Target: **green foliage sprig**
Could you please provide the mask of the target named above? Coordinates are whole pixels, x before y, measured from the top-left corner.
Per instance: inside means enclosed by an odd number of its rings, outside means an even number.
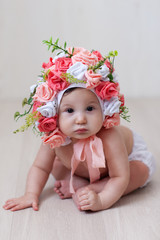
[[[36,114],[38,113],[36,110],[35,112],[31,113],[33,112],[27,114],[25,118],[25,124],[23,125],[18,129],[13,132],[15,133],[20,132],[24,132],[26,130],[31,126],[35,124],[35,123],[39,118],[40,117]],[[33,127],[34,129],[35,131],[35,127]],[[38,130],[37,131],[38,133]]]
[[[116,51],[110,51],[108,55],[103,58],[103,60],[100,60],[95,66],[91,66],[88,68],[93,70],[93,72],[96,72],[97,69],[101,69],[102,66],[107,59],[108,59],[111,65],[110,73],[106,76],[109,78],[110,82],[114,82],[113,79],[113,75],[112,75],[114,67],[114,62],[115,58],[118,54],[118,52]]]
[[[24,111],[24,113],[21,113],[17,111],[16,113],[15,111],[14,118],[17,122],[21,117],[25,117],[25,124],[23,125],[18,129],[13,132],[15,133],[20,132],[24,132],[26,130],[32,125],[34,125],[37,120],[39,119],[38,114],[36,117],[37,112],[36,110],[33,114],[31,111],[33,107],[33,97],[36,91],[36,86],[33,92],[34,93],[31,93],[28,99],[26,98],[23,99],[22,103],[22,107],[26,106],[27,104],[29,107],[29,109]],[[35,130],[35,126],[33,126],[33,130]],[[38,130],[36,131],[38,132]],[[38,133],[40,135],[39,133],[41,132]]]
[[[110,51],[107,57],[114,68],[114,61],[116,56],[118,56],[118,51],[114,50],[116,51]]]
[[[22,103],[22,107],[24,107],[26,105],[30,106],[28,107],[30,108],[26,111],[25,109],[24,113],[20,114],[20,112],[16,111],[18,112],[15,112],[14,116],[14,120],[18,121],[18,119],[25,116],[30,113],[31,110],[33,106],[33,97],[36,91],[36,87],[38,86],[36,86],[33,92],[34,93],[31,93],[29,98],[28,99],[26,98],[23,99]]]
[[[115,49],[115,51],[110,51],[107,56],[104,57],[102,61],[101,59],[97,64],[98,65],[92,66],[90,66],[89,69],[91,69],[95,72],[97,69],[101,69],[101,67],[107,59],[108,59],[112,67],[111,71],[112,70],[113,72],[114,64],[114,60],[117,55],[118,57],[118,53]]]
[[[49,69],[45,72],[46,71],[42,71],[42,75],[39,76],[42,77],[44,82],[45,82],[48,77],[48,75],[50,71],[50,69]]]
[[[71,54],[66,50],[67,44],[66,42],[65,42],[63,47],[62,47],[58,45],[59,43],[59,38],[57,38],[57,39],[53,44],[52,40],[52,36],[49,41],[45,40],[43,40],[43,43],[47,45],[48,47],[48,49],[49,51],[52,46],[52,53],[57,50],[59,50],[61,51],[56,54],[58,55],[63,52],[66,54],[68,54],[70,58],[73,56],[74,48],[72,50],[72,54]]]
[[[121,113],[120,114],[121,117],[128,122],[130,122],[130,115],[128,115],[129,111],[129,109],[125,106],[121,106],[120,109]]]
[[[62,79],[68,81],[70,83],[85,83],[87,82],[83,80],[79,80],[75,78],[69,73],[62,73],[61,75]]]

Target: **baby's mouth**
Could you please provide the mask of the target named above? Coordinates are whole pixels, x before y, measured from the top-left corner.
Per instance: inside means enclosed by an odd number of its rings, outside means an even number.
[[[85,128],[80,128],[75,131],[77,133],[86,133],[88,130]]]

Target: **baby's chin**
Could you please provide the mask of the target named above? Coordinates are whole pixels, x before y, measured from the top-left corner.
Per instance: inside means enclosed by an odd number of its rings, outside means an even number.
[[[73,143],[78,141],[79,140],[87,139],[88,138],[95,135],[96,134],[79,134],[73,137],[70,137]]]

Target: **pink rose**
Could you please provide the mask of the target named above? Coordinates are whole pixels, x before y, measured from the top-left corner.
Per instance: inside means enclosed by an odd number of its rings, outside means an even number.
[[[61,72],[66,72],[68,68],[72,65],[72,61],[71,58],[61,57],[63,58],[59,58],[55,60],[55,70],[57,70]]]
[[[68,49],[67,47],[67,51],[71,54],[75,55],[80,52],[83,51],[85,51],[85,49],[80,47],[76,47],[75,46],[74,51],[72,54],[73,47],[69,47]]]
[[[95,89],[95,90],[97,94],[102,100],[107,99],[105,100],[110,100],[110,98],[111,98],[118,95],[119,84],[118,83],[114,83],[107,81],[106,82],[102,81]]]
[[[120,103],[121,101],[121,106],[124,106],[125,102],[124,95],[123,94],[119,94],[118,98],[119,96],[119,99]]]
[[[88,70],[90,71],[86,71],[85,74],[85,75],[87,79],[86,88],[93,88],[97,86],[99,84],[100,80],[102,77],[101,75],[93,72],[93,70]]]
[[[38,101],[34,101],[33,106],[32,113],[36,112],[37,111],[37,112],[34,117],[37,118],[41,117],[41,113],[39,112],[37,110],[38,107],[42,106],[42,103]]]
[[[112,117],[107,116],[104,121],[103,124],[103,125],[106,129],[110,128],[114,126],[118,126],[120,123],[120,117],[119,113],[115,113]]]
[[[34,101],[33,106],[33,112],[37,111],[37,108],[41,106],[42,104],[42,103],[38,101]]]
[[[54,59],[50,58],[48,63],[44,63],[42,64],[42,68],[47,69],[54,65],[52,61]]]
[[[65,80],[64,80],[60,77],[62,73],[56,70],[52,70],[54,71],[50,71],[48,75],[48,81],[47,79],[48,85],[52,90],[56,91],[60,91],[64,89],[69,86],[69,83]]]
[[[55,92],[50,88],[46,82],[44,83],[43,83],[37,87],[35,95],[32,97],[37,101],[44,102],[53,101],[54,98],[56,94],[56,92]]]
[[[100,52],[98,51],[93,51],[92,53],[98,57],[98,61],[103,60],[103,58]]]
[[[105,65],[109,68],[110,72],[114,72],[115,69],[114,69],[112,64],[110,63],[108,59],[105,61]]]
[[[44,73],[43,78],[47,81],[48,80],[48,76],[49,72],[54,70],[55,69],[55,65],[53,65],[48,68],[44,69]]]
[[[89,66],[89,65],[93,66],[91,65],[96,65],[97,62],[98,64],[98,57],[87,50],[83,51],[81,51],[75,55],[71,58],[73,63],[73,64],[77,62],[80,62],[84,64]]]
[[[48,118],[44,117],[41,117],[38,121],[39,123],[38,128],[40,132],[49,132],[55,130],[57,123],[57,114],[56,116]]]
[[[45,145],[46,144],[50,144],[50,147],[53,148],[60,147],[65,141],[66,137],[57,127],[54,131],[49,134],[45,134],[42,138],[42,139]]]

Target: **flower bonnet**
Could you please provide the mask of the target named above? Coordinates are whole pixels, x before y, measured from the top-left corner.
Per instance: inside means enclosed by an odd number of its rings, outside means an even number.
[[[107,129],[120,124],[120,116],[129,121],[129,116],[127,116],[128,110],[124,105],[124,96],[120,93],[120,89],[116,73],[114,67],[114,60],[117,55],[117,51],[111,52],[106,56],[103,57],[99,51],[89,51],[83,48],[77,47],[72,47],[66,48],[66,41],[63,47],[59,46],[59,38],[52,44],[52,38],[48,41],[44,41],[42,42],[48,45],[48,49],[52,48],[52,52],[58,50],[57,54],[54,58],[50,57],[49,62],[42,64],[43,71],[36,83],[30,87],[30,97],[23,99],[22,106],[28,105],[29,109],[22,114],[16,112],[14,116],[17,121],[21,117],[25,116],[25,124],[15,131],[14,133],[26,130],[28,127],[32,126],[34,131],[35,132],[42,136],[43,143],[50,144],[51,149],[59,146],[64,145],[70,142],[69,138],[62,133],[58,127],[58,107],[64,93],[68,88],[79,87],[89,89],[96,94],[101,106],[104,120],[103,125]]]

